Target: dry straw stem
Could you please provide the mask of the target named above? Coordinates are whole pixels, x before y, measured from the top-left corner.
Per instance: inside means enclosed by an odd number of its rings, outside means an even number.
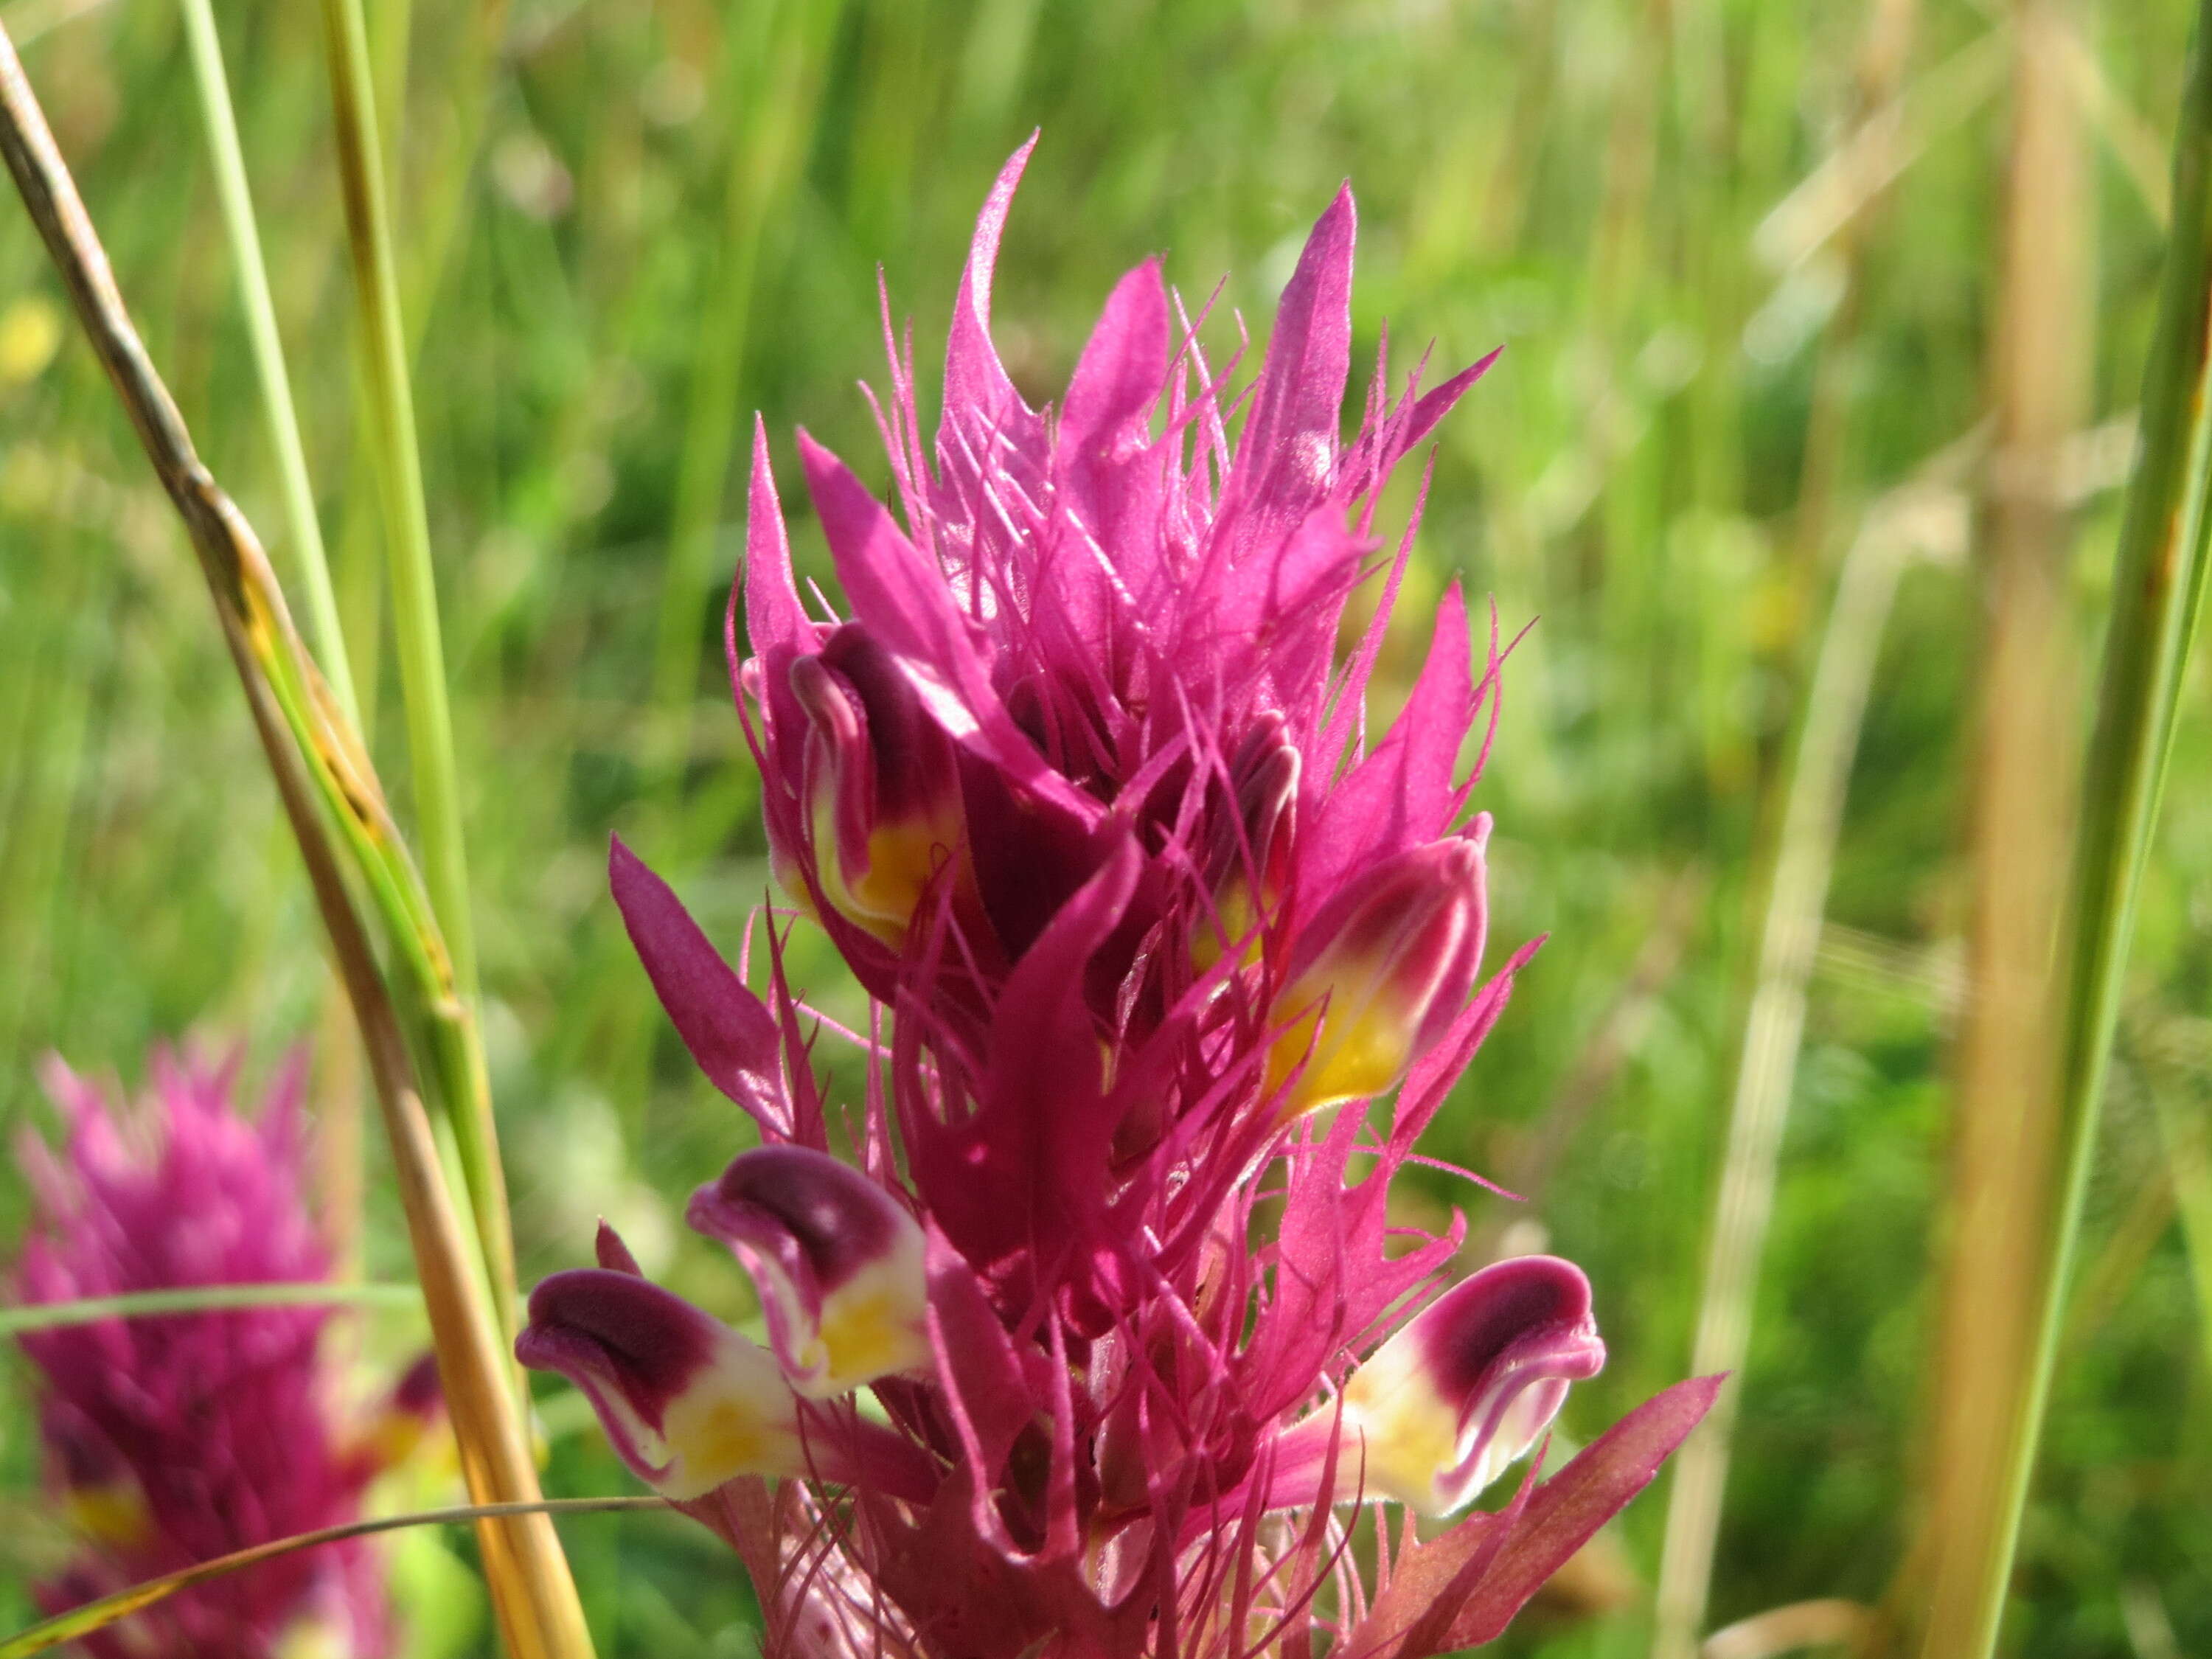
[[[1831,227],[1841,280],[1837,307],[1819,341],[1790,538],[1788,573],[1807,616],[1827,567],[1835,508],[1855,468],[1857,362],[1868,301],[1868,265],[1882,202],[1896,172],[1856,170],[1847,174],[1853,190],[1848,211]],[[1880,130],[1882,113],[1894,109],[1918,24],[1919,0],[1875,0],[1854,76],[1853,107],[1867,122],[1860,131]]]
[[[1978,1404],[2004,1438],[1972,1530],[1942,1540],[1923,1652],[1931,1659],[1976,1659],[1995,1650],[2054,1368],[2142,870],[2147,860],[2207,568],[2207,494],[2212,477],[2212,0],[2200,6],[2176,136],[2172,226],[2158,325],[2149,349],[2142,404],[2142,450],[2119,543],[2094,731],[2087,752],[2064,931],[2064,994],[2054,1023],[2061,1032],[2046,1174],[2040,1185],[2010,1194],[2032,1221],[2016,1230],[2033,1254],[2014,1268],[2031,1340],[2022,1363]]]
[[[408,954],[438,956],[436,932],[406,927],[411,875],[364,757],[306,656],[254,532],[197,457],[182,420],[129,319],[100,245],[4,29],[0,29],[0,149],[88,336],[189,534],[308,874],[363,1040],[390,1138],[410,1235],[469,1490],[480,1503],[531,1503],[539,1495],[505,1355],[443,1181],[403,1026],[344,876],[345,860],[323,813],[335,819],[355,868],[381,907],[400,905],[399,926],[386,909],[386,932],[404,975]],[[568,1659],[591,1650],[568,1569],[549,1521],[537,1514],[480,1522],[486,1571],[509,1650],[520,1659]]]
[[[1875,504],[1844,561],[1807,696],[1805,717],[1790,782],[1732,1105],[1725,1158],[1694,1339],[1692,1368],[1696,1373],[1741,1372],[1748,1347],[1753,1298],[1774,1196],[1778,1159],[1848,782],[1872,676],[1901,569],[1930,510],[1937,514],[1982,445],[1972,434],[1932,459],[1919,479]],[[1692,1659],[1703,1623],[1740,1383],[1732,1382],[1674,1459],[1659,1583],[1655,1654],[1661,1659]]]
[[[1714,1632],[1699,1649],[1699,1659],[1775,1659],[1778,1656],[1834,1647],[1859,1651],[1878,1634],[1878,1616],[1861,1602],[1826,1597],[1788,1605],[1753,1615]]]
[[[1937,1588],[1920,1632],[1930,1656],[1974,1654],[1975,1599],[2002,1524],[1999,1504],[2018,1377],[2026,1375],[2035,1336],[2036,1280],[2051,1215],[2033,1196],[2049,1191],[2058,1154],[2054,965],[2072,803],[2074,673],[2067,636],[2066,562],[2070,516],[2057,489],[2059,447],[2082,417],[2090,339],[2081,133],[2064,63],[2063,21],[2048,0],[2024,0],[2014,14],[2014,83],[1990,393],[1996,442],[1986,480],[1981,558],[1984,608],[1970,830],[1966,997],[1956,1051],[1949,1188],[1928,1460],[1928,1553]]]
[[[1972,117],[2002,86],[2008,58],[2006,30],[2000,25],[1976,38],[1902,90],[1862,75],[1861,118],[1846,139],[1764,217],[1753,235],[1753,251],[1769,269],[1784,273],[1801,266],[1850,229],[1931,146]],[[1878,52],[1869,66],[1883,62]]]

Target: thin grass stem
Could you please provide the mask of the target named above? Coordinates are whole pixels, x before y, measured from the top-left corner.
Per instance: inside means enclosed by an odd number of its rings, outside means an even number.
[[[368,348],[363,356],[379,476],[386,497],[393,621],[428,883],[462,993],[474,999],[475,969],[457,771],[405,337],[400,311],[365,21],[359,0],[325,0],[333,102],[360,326]]]
[[[520,1518],[665,1510],[665,1500],[653,1497],[622,1496],[475,1504],[374,1517],[283,1538],[234,1552],[158,1578],[145,1581],[59,1614],[0,1643],[0,1659],[22,1659],[86,1637],[156,1604],[180,1590],[291,1553],[355,1538],[417,1527]]]
[[[368,44],[360,0],[324,0],[333,100],[368,388],[377,474],[385,493],[393,625],[428,894],[450,958],[455,990],[464,1011],[476,1006],[477,979],[457,770],[409,365],[385,191],[382,137],[376,122]],[[464,1050],[454,1057],[454,1089],[442,1092],[501,1328],[510,1339],[516,1279],[507,1197],[485,1070],[472,1022],[459,1026]]]
[[[2175,140],[2172,229],[2159,316],[2146,365],[2140,454],[2118,546],[2094,732],[2087,752],[2063,947],[2066,969],[2057,1105],[2057,1159],[2047,1186],[2014,1197],[2048,1219],[2034,1234],[2038,1256],[2025,1267],[2033,1292],[2031,1352],[2004,1397],[1983,1402],[2005,1429],[2003,1456],[1986,1501],[1988,1547],[1945,1563],[1932,1587],[1927,1654],[1978,1659],[1996,1650],[2050,1393],[2139,894],[2171,750],[2182,681],[2205,588],[2212,469],[2212,0],[2199,4]]]
[[[210,0],[180,0],[226,234],[230,243],[269,437],[277,459],[285,517],[302,576],[319,665],[348,720],[359,725],[360,710],[285,361]]]
[[[418,1053],[448,1089],[471,1031],[420,884],[386,811],[373,769],[301,645],[258,537],[205,466],[119,295],[107,258],[5,30],[0,27],[0,151],[82,324],[189,537],[359,1024],[392,1152],[392,1163],[467,1486],[479,1503],[531,1504],[540,1496],[499,1322],[476,1272],[441,1170],[417,1076]],[[519,1659],[582,1659],[592,1649],[572,1578],[550,1524],[540,1512],[479,1522],[487,1581],[509,1651]],[[381,961],[356,893],[383,923]]]
[[[229,1284],[174,1288],[0,1309],[0,1339],[30,1332],[90,1323],[110,1318],[127,1318],[268,1307],[304,1306],[420,1307],[422,1299],[420,1286],[410,1284],[301,1282],[266,1284]]]
[[[1808,994],[1862,719],[1899,575],[1913,545],[1912,518],[1929,494],[1944,490],[1978,446],[1970,438],[1931,461],[1920,481],[1876,504],[1845,557],[1806,697],[1804,720],[1791,772],[1733,1098],[1721,1186],[1701,1294],[1692,1365],[1698,1373],[1741,1372],[1748,1350],[1753,1300],[1774,1197],[1781,1144],[1802,1036]],[[1699,1648],[1741,1377],[1724,1389],[1706,1422],[1685,1443],[1674,1464],[1658,1589],[1656,1659],[1690,1659]]]
[[[362,711],[307,466],[210,0],[180,0],[226,234],[231,247],[269,438],[277,459],[283,505],[306,594],[319,665],[348,721],[362,727]],[[347,1035],[324,1049],[321,1076],[339,1070],[338,1087],[320,1092],[318,1102],[317,1175],[325,1235],[342,1261],[349,1257],[360,1229],[362,1188],[357,1170],[362,1103],[349,1074]],[[343,1021],[343,993],[333,981],[326,997]]]

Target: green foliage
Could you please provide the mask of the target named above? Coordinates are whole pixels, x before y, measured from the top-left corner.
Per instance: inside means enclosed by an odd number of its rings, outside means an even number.
[[[875,266],[927,362],[939,350],[973,211],[999,162],[1040,121],[1045,134],[1000,264],[1001,349],[1035,395],[1062,381],[1110,281],[1155,250],[1193,302],[1267,315],[1310,219],[1349,173],[1361,194],[1358,324],[1370,351],[1385,319],[1401,363],[1432,337],[1443,366],[1492,347],[1500,364],[1443,433],[1417,586],[1492,594],[1508,634],[1541,615],[1507,669],[1504,723],[1480,802],[1497,815],[1494,938],[1550,934],[1432,1150],[1504,1173],[1563,1097],[1656,927],[1680,926],[1680,958],[1527,1213],[1596,1285],[1613,1361],[1563,1424],[1585,1438],[1686,1365],[1751,957],[1772,787],[1824,604],[1826,577],[1868,505],[1972,427],[1986,392],[2001,92],[1931,128],[1889,192],[1860,221],[1865,289],[1855,341],[1839,355],[1847,437],[1836,503],[1809,572],[1791,551],[1824,340],[1835,337],[1833,248],[1785,270],[1754,246],[1768,215],[1849,136],[1856,60],[1871,5],[1782,7],[1753,0],[655,6],[522,1],[506,21],[505,50],[473,54],[471,9],[418,8],[390,195],[450,683],[486,1039],[526,1279],[583,1258],[604,1209],[677,1289],[741,1313],[738,1276],[675,1221],[688,1191],[738,1149],[737,1115],[698,1079],[672,1036],[605,901],[607,836],[619,830],[733,951],[767,889],[753,783],[720,670],[721,592],[742,540],[740,471],[682,488],[688,448],[765,414],[782,465],[794,422],[884,476],[856,377],[881,381]],[[56,1048],[82,1067],[134,1066],[149,1042],[191,1030],[245,1034],[261,1056],[315,1033],[328,997],[311,907],[197,578],[106,388],[67,337],[31,350],[60,304],[32,238],[0,233],[0,1116],[43,1122],[33,1061]],[[1711,1622],[1798,1600],[1881,1598],[1913,1540],[1957,994],[1960,834],[1979,600],[1966,544],[1970,501],[1906,574],[1872,690],[1838,854],[1758,1305],[1721,1537]],[[2212,1525],[2201,1316],[2181,1234],[2170,1224],[2122,1261],[2062,1352],[2039,1479],[2021,1539],[2021,1650],[2050,1659],[2118,1653],[2142,1635],[2154,1590],[2179,1652],[2212,1648]],[[271,540],[281,570],[283,506],[175,9],[100,5],[24,46],[119,276],[216,473]],[[319,21],[266,0],[223,9],[222,24],[281,335],[342,599],[381,579],[347,335],[353,311]],[[2212,750],[2201,665],[2183,698],[2168,810],[2146,878],[2081,1256],[2092,1284],[2136,1202],[2169,1179],[2162,1121],[2203,1123],[2212,1079],[2212,819],[2201,785]],[[2124,160],[2140,128],[2161,159],[2180,94],[2183,0],[2147,0],[2085,24],[2110,112],[2099,127],[2096,420],[2130,413],[2156,304],[2160,229]],[[752,1610],[742,1572],[705,1534],[666,1517],[597,1516],[565,1523],[603,1651],[740,1654]],[[2102,632],[2118,500],[2112,446],[2085,447],[2074,572],[2085,645]],[[1649,1600],[1530,1618],[1510,1650],[1565,1657],[1642,1652]],[[398,678],[366,632],[349,637],[381,771],[405,777]],[[1991,28],[1992,8],[1927,0],[1905,83],[1936,76]],[[629,1490],[601,1444],[547,1399],[556,1494]],[[372,1172],[363,1273],[409,1269],[381,1164]],[[798,935],[795,981],[840,1018],[858,1011],[827,951]],[[28,1506],[37,1472],[20,1411],[0,1414],[0,1480]],[[37,1540],[0,1544],[0,1626],[21,1624]],[[1639,1583],[1654,1571],[1663,1505],[1635,1506],[1618,1543]],[[1510,1218],[1503,1203],[1436,1173],[1419,1195],[1465,1206],[1478,1231]],[[824,562],[791,473],[783,477],[800,556]],[[68,8],[7,0],[19,35]],[[796,57],[791,76],[762,76],[746,42]],[[1666,921],[1668,894],[1693,866],[1695,905]],[[1425,641],[1409,626],[1389,671],[1402,681]],[[858,1072],[832,1036],[820,1062],[841,1082]],[[20,1194],[0,1184],[0,1237],[12,1236]]]

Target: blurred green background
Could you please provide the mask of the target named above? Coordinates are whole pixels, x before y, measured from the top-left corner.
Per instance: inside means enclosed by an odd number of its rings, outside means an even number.
[[[997,338],[1033,400],[1051,397],[1113,278],[1160,252],[1194,305],[1226,273],[1223,298],[1261,335],[1307,226],[1348,174],[1360,198],[1358,350],[1369,357],[1387,319],[1399,363],[1429,341],[1444,368],[1507,348],[1441,435],[1433,493],[1382,699],[1425,646],[1419,618],[1445,580],[1492,597],[1516,652],[1481,804],[1496,815],[1494,939],[1550,935],[1431,1150],[1522,1184],[1525,1208],[1476,1195],[1479,1239],[1533,1226],[1589,1268],[1613,1362],[1562,1420],[1583,1438],[1686,1371],[1788,762],[1838,568],[1870,536],[1903,564],[1893,611],[1860,620],[1875,657],[1825,917],[1814,961],[1721,1533],[1710,1625],[1817,1597],[1875,1603],[1891,1590],[1923,1515],[1983,599],[1972,469],[1943,460],[1989,405],[2011,105],[2005,7],[1972,0],[498,0],[453,9],[373,0],[495,1083],[526,1278],[578,1261],[597,1212],[681,1290],[734,1310],[741,1292],[677,1223],[683,1196],[742,1145],[737,1115],[695,1074],[667,1029],[603,893],[606,840],[619,830],[733,948],[767,883],[753,786],[720,665],[720,607],[741,545],[744,434],[763,411],[782,471],[801,422],[881,483],[886,476],[858,379],[882,381],[874,270],[915,323],[927,394],[974,212],[1004,156],[1040,124],[997,283]],[[309,898],[183,539],[11,197],[0,202],[0,1115],[47,1124],[34,1061],[137,1075],[151,1042],[243,1037],[261,1065],[304,1037],[340,1121],[361,1086]],[[2152,873],[2014,1628],[2021,1653],[2053,1656],[2212,1651],[2212,1437],[2200,1291],[2176,1211],[2203,1197],[2199,1140],[2212,1090],[2212,795],[2205,674],[2192,678]],[[4,0],[27,65],[112,254],[122,287],[214,470],[295,578],[178,15],[167,0]],[[218,10],[250,176],[357,677],[375,689],[374,741],[406,817],[376,494],[359,434],[344,228],[319,18],[312,6],[233,0]],[[2073,321],[2094,368],[2057,485],[2074,511],[2065,570],[2082,687],[2105,590],[2151,316],[2189,8],[2154,0],[2068,12],[2064,91],[2087,186],[2062,255],[2087,262]],[[750,1652],[738,1564],[702,1533],[658,1516],[563,1523],[604,1654]],[[1665,1486],[1509,1638],[1515,1653],[1595,1657],[1646,1650]],[[58,1548],[19,1399],[0,1412],[0,1626],[28,1616],[25,1583]],[[484,1641],[457,1534],[406,1553],[422,1653]],[[548,1399],[551,1486],[563,1493],[629,1491],[571,1400]],[[407,1273],[372,1133],[360,1255],[375,1277]],[[856,1008],[825,952],[802,944],[795,976],[820,1003]],[[824,563],[793,471],[782,474],[802,560]],[[422,1339],[403,1316],[379,1316],[373,1346],[397,1354]],[[1407,1201],[1437,1215],[1468,1200],[1440,1176]],[[0,1237],[13,1237],[23,1194],[0,1184]]]

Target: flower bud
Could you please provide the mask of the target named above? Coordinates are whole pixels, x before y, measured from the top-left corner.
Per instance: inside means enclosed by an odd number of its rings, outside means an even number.
[[[588,1267],[556,1273],[538,1285],[529,1299],[529,1322],[516,1341],[516,1358],[527,1367],[560,1373],[588,1396],[612,1445],[633,1471],[674,1502],[700,1498],[737,1475],[797,1475],[807,1468],[798,1425],[798,1401],[769,1352],[677,1296],[625,1271]]]
[[[393,1468],[412,1456],[445,1415],[444,1399],[434,1353],[425,1352],[404,1373],[368,1421],[361,1437],[360,1452],[378,1470]]]
[[[1476,841],[1456,837],[1399,854],[1347,883],[1303,929],[1289,964],[1289,982],[1274,1006],[1285,1026],[1272,1051],[1266,1085],[1270,1097],[1288,1085],[1280,1110],[1286,1121],[1328,1104],[1383,1093],[1449,1029],[1473,990],[1485,933],[1484,862]]]
[[[1344,1389],[1341,1486],[1357,1477],[1370,1495],[1397,1499],[1425,1514],[1446,1514],[1468,1502],[1532,1447],[1558,1413],[1571,1382],[1589,1378],[1602,1367],[1606,1352],[1591,1316],[1589,1284],[1577,1267],[1556,1257],[1528,1256],[1501,1261],[1463,1280],[1395,1334],[1357,1370]]]
[[[1201,973],[1210,969],[1231,949],[1237,950],[1246,967],[1258,962],[1264,945],[1259,927],[1273,917],[1288,875],[1302,757],[1287,736],[1286,723],[1279,712],[1268,711],[1249,732],[1230,768],[1231,811],[1217,822],[1207,851],[1205,878],[1212,897],[1212,915],[1202,920],[1191,945],[1194,962]]]
[[[100,1431],[63,1407],[50,1412],[44,1435],[52,1462],[63,1512],[74,1529],[91,1542],[110,1550],[127,1550],[146,1540],[153,1529],[153,1519],[143,1492],[129,1465]]]
[[[808,1399],[830,1398],[884,1375],[915,1369],[928,1363],[923,1232],[913,1218],[877,1183],[828,1154],[795,1146],[761,1147],[736,1158],[719,1179],[697,1189],[686,1215],[693,1228],[726,1244],[754,1280],[766,1316],[770,1346],[791,1387]]]
[[[960,855],[963,823],[955,758],[949,741],[886,651],[859,625],[848,623],[831,633],[819,654],[795,659],[789,669],[791,690],[810,722],[804,761],[805,855],[829,904],[853,922],[894,947],[901,943],[921,897],[944,863]]]

